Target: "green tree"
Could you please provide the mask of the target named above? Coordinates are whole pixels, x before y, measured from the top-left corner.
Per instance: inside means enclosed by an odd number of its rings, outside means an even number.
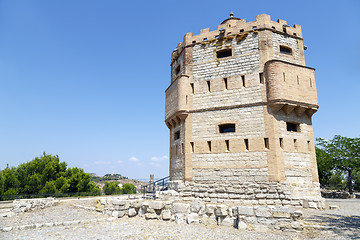
[[[91,194],[94,195],[99,195],[100,190],[96,184],[90,181],[90,174],[85,173],[83,169],[77,168],[73,168],[67,169],[67,165],[65,162],[61,162],[58,156],[51,155],[44,152],[40,157],[37,157],[31,161],[21,164],[16,168],[6,168],[0,172],[0,194],[8,195],[23,194],[35,194],[44,193],[48,194],[78,192],[86,192],[85,195]]]
[[[121,192],[121,190],[119,186],[118,187],[118,182],[105,182],[105,184],[103,188],[104,193],[107,195],[120,194]]]
[[[124,194],[135,194],[136,192],[136,188],[133,184],[129,183],[124,183],[121,189],[121,193]]]
[[[329,140],[325,140],[320,138],[317,139],[318,143],[318,146],[326,152],[331,158],[333,160],[335,169],[339,170],[347,175],[347,186],[350,194],[354,193],[353,192],[353,174],[360,169],[360,138],[349,138],[338,135],[335,135],[333,139]]]
[[[354,190],[360,191],[360,169],[358,169],[354,174],[354,178],[355,182],[354,186]]]
[[[18,189],[19,189],[20,182],[18,180],[16,176],[16,170],[14,167],[10,168],[6,167],[2,172],[3,178],[3,190],[5,195],[12,195],[17,194],[19,193]],[[11,191],[7,191],[10,189],[12,189]],[[17,193],[14,193],[15,192]]]
[[[2,171],[0,171],[0,195],[3,195],[4,193],[4,179]]]
[[[88,192],[92,193],[90,194],[93,195],[101,195],[101,191],[99,187],[95,182],[92,181],[88,183]]]
[[[334,168],[335,168],[333,159],[331,157],[325,150],[317,147],[315,147],[316,151],[316,157],[318,169],[319,179],[321,186],[325,186],[329,185],[329,181],[333,173]]]
[[[56,187],[55,181],[48,181],[50,182],[46,182],[45,186],[40,190],[40,193],[49,194],[53,194],[58,192],[57,188]]]

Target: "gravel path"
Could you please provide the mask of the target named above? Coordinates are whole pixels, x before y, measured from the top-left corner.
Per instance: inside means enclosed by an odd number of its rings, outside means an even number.
[[[83,199],[79,200],[73,199],[62,201],[56,206],[35,210],[10,217],[5,217],[0,220],[0,227],[21,226],[22,229],[14,229],[8,232],[0,232],[0,239],[244,239],[248,240],[257,239],[326,239],[360,239],[360,218],[360,201],[348,202],[343,206],[339,203],[340,207],[359,207],[359,211],[344,210],[330,211],[317,211],[305,210],[306,220],[311,224],[318,225],[320,229],[306,229],[301,232],[290,232],[270,231],[266,232],[244,231],[240,231],[231,227],[179,224],[155,220],[145,220],[141,218],[111,218],[96,212],[74,207],[74,204],[90,207],[95,205],[95,199]],[[353,201],[351,200],[341,200],[344,201]]]

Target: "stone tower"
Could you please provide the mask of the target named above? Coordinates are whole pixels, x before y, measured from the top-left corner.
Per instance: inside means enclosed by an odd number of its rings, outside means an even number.
[[[297,25],[290,27],[285,20],[271,21],[270,16],[265,14],[256,16],[256,21],[248,22],[244,19],[237,18],[230,14],[230,18],[223,21],[214,32],[208,29],[201,30],[199,35],[187,33],[171,55],[171,83],[166,92],[166,106],[165,121],[170,131],[170,187],[178,191],[185,197],[202,198],[206,201],[239,201],[253,204],[304,205],[304,199],[320,200],[320,195],[311,116],[318,110],[317,93],[313,68],[305,66],[304,49],[301,26]]]

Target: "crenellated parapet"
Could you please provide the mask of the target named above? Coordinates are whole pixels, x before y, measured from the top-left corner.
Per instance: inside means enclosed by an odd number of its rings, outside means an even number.
[[[247,22],[246,19],[231,17],[225,20],[218,26],[218,30],[212,31],[208,28],[200,30],[200,34],[195,35],[191,32],[184,35],[183,42],[179,43],[175,50],[174,50],[172,54],[171,65],[173,65],[173,62],[180,56],[182,52],[186,47],[191,46],[195,44],[205,44],[210,42],[215,41],[222,37],[228,37],[230,36],[235,37],[243,35],[245,33],[252,32],[256,32],[265,30],[269,30],[273,32],[281,34],[285,36],[293,38],[302,40],[302,33],[301,26],[296,24],[292,27],[287,24],[287,21],[279,19],[276,22],[271,20],[271,16],[266,14],[256,15],[256,20],[251,22]]]

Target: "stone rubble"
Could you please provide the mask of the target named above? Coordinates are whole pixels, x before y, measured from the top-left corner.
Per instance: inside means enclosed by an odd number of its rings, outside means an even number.
[[[177,204],[177,210],[183,212],[174,214],[170,201],[165,201],[161,211],[151,210],[150,206],[157,208],[163,205],[158,201],[151,204],[147,200],[143,205],[135,200],[128,203],[120,198],[101,198],[102,203],[112,202],[112,208],[121,209],[115,211],[124,211],[121,207],[131,209],[137,213],[137,217],[130,217],[129,211],[125,212],[123,218],[107,217],[94,209],[96,202],[95,198],[81,199],[61,200],[58,204],[45,208],[35,208],[31,211],[15,213],[11,216],[2,216],[0,222],[0,239],[248,239],[343,239],[356,238],[360,233],[355,223],[351,228],[326,226],[319,222],[303,222],[301,211],[292,210],[283,207],[245,206],[232,207],[230,212],[223,204],[205,204],[200,201]],[[273,224],[276,219],[289,219],[289,222],[285,221],[278,222],[277,227],[272,230],[260,223]],[[148,211],[157,216],[155,220],[145,220],[145,215]],[[319,212],[318,210],[306,209],[304,211],[315,211],[315,217]],[[220,219],[221,223],[216,220],[216,215]],[[347,233],[343,236],[335,233]],[[236,222],[238,229],[233,227]],[[293,230],[288,230],[289,224]],[[256,214],[264,217],[256,217]],[[268,218],[269,213],[273,216]],[[354,214],[360,215],[358,211]],[[278,231],[286,229],[288,231]],[[337,214],[342,212],[336,211]]]

